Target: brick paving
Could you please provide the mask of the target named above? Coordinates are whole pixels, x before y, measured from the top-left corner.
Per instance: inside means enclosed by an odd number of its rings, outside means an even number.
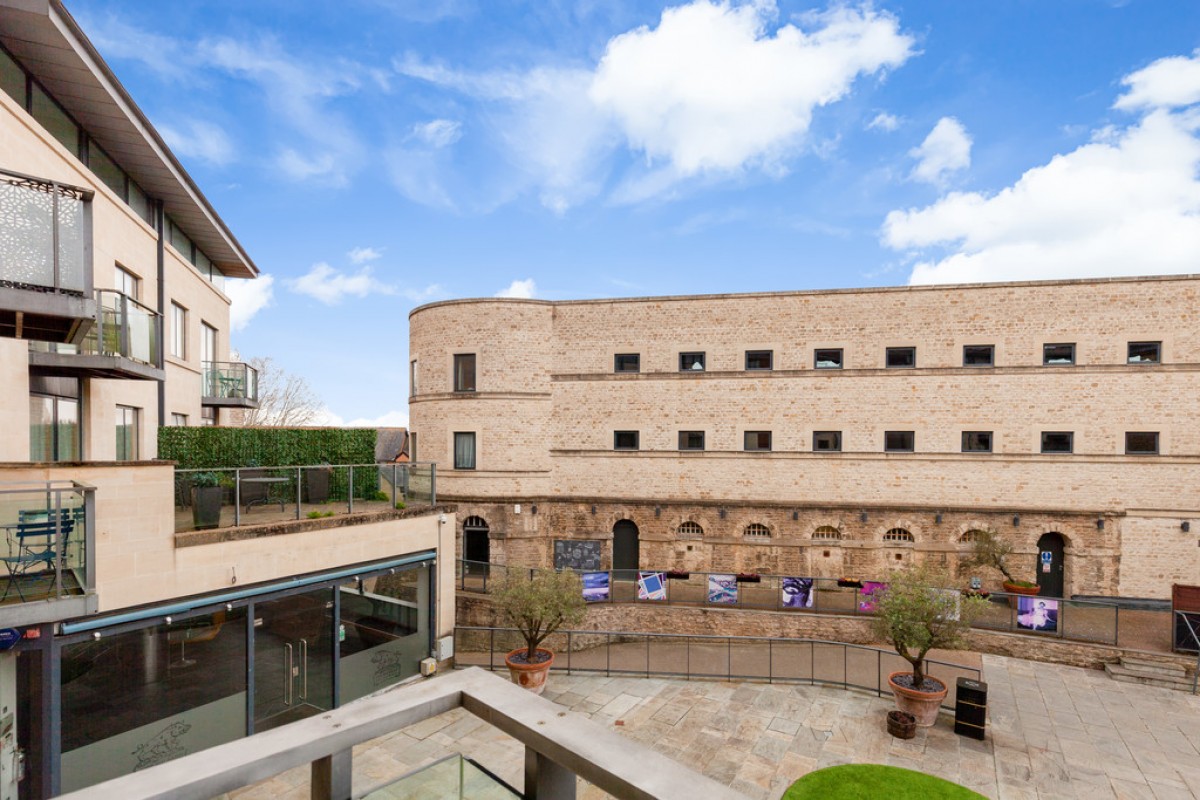
[[[815,686],[554,675],[545,696],[735,788],[751,798],[778,798],[790,783],[813,769],[845,763],[880,763],[909,768],[944,777],[998,800],[1143,798],[1158,800],[1200,797],[1200,697],[1169,690],[1114,682],[1101,672],[984,655],[985,680],[989,683],[989,731],[984,743],[956,736],[948,716],[907,742],[888,736],[883,718],[893,701],[862,692]],[[394,778],[451,753],[462,752],[516,787],[522,784],[523,752],[519,743],[459,708],[355,749],[355,792]],[[307,797],[307,770],[296,770],[232,794],[236,800]],[[607,796],[581,783],[580,797],[589,799]]]

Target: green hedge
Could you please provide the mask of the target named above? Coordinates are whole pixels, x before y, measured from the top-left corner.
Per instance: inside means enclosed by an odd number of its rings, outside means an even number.
[[[180,469],[213,469],[258,466],[312,466],[322,464],[375,464],[376,429],[184,427],[160,427],[158,434],[158,454],[160,459],[176,461]]]

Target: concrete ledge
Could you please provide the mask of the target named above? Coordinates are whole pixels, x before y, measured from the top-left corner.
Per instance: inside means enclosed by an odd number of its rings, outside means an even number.
[[[175,533],[175,547],[180,548],[215,544],[344,527],[349,527],[382,521],[411,518],[443,513],[454,513],[455,505],[440,504],[431,507],[421,506],[389,511],[347,514],[315,519],[291,520],[266,524],[182,532]]]
[[[639,800],[735,800],[744,796],[652,750],[476,667],[360,700],[342,708],[254,736],[211,748],[155,767],[62,796],[71,800],[97,800],[115,797],[130,800],[204,800],[268,778],[298,766],[338,757],[360,744],[460,706],[523,742],[526,746],[614,796]],[[314,785],[313,797],[322,796]],[[349,797],[338,790],[334,797]]]

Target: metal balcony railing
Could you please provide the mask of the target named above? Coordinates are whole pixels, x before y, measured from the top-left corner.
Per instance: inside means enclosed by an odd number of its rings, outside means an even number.
[[[202,395],[205,400],[240,400],[257,402],[258,398],[257,370],[248,364],[241,362],[204,361],[203,366],[203,376]]]
[[[94,545],[95,487],[73,481],[48,481],[40,484],[0,485],[0,529],[5,535],[0,554],[3,573],[0,577],[0,617],[7,619],[11,604],[34,603],[87,594],[94,588],[94,569],[90,555]]]
[[[9,288],[32,289],[90,296],[91,191],[84,189],[7,171],[0,170],[0,283]]]
[[[159,337],[161,333],[161,316],[152,309],[119,292],[110,290],[96,291],[98,308],[97,323],[84,339],[80,349],[83,354],[123,357],[149,365],[155,365]]]

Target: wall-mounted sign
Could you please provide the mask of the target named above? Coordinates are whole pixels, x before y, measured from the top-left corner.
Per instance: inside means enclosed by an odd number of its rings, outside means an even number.
[[[12,649],[22,638],[22,634],[18,629],[11,628],[0,629],[0,652]]]

